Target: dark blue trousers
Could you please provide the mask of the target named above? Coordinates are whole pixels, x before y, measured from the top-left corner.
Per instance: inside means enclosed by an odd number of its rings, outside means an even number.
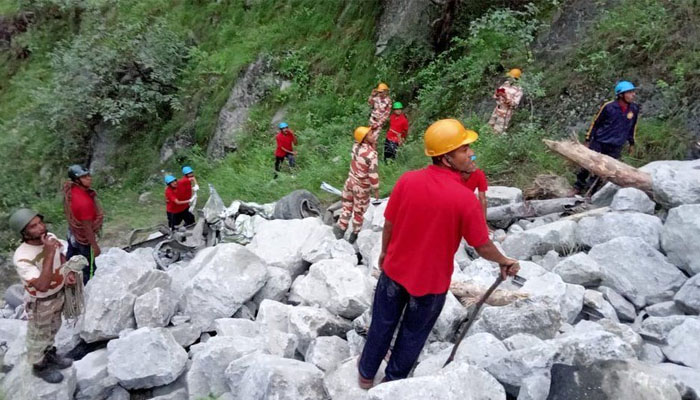
[[[589,149],[609,156],[615,159],[620,159],[623,146],[619,146],[611,144],[601,143],[594,140],[589,143]],[[591,176],[588,170],[581,168],[577,174],[577,180],[574,187],[580,191],[584,191],[593,184],[595,180],[595,176]]]
[[[388,381],[406,378],[415,364],[422,349],[445,303],[446,293],[437,295],[433,294],[417,297],[410,296],[406,289],[383,273],[379,276],[373,303],[372,318],[367,339],[359,363],[359,372],[364,378],[371,379],[376,375],[378,369],[390,346],[393,335],[403,314],[403,318],[385,373],[385,380]]]

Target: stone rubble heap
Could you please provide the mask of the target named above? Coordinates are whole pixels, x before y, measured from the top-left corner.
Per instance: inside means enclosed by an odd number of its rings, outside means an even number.
[[[355,247],[334,238],[331,229],[317,218],[259,221],[249,245],[226,243],[201,250],[193,260],[174,264],[166,271],[157,270],[149,249],[128,253],[114,247],[98,258],[99,269],[86,288],[86,309],[80,321],[64,323],[56,340],[59,353],[68,353],[82,339],[87,342],[108,341],[106,347],[88,354],[64,372],[66,380],[53,386],[32,376],[23,356],[26,331],[20,301],[1,310],[0,341],[6,344],[3,364],[14,367],[3,376],[2,389],[8,399],[125,399],[134,390],[158,400],[231,399],[495,399],[543,400],[548,399],[700,399],[700,200],[700,183],[686,183],[685,171],[698,172],[699,162],[657,162],[652,168],[659,179],[680,179],[682,183],[654,182],[656,202],[639,190],[608,185],[594,199],[609,211],[580,219],[556,215],[517,221],[509,228],[492,233],[495,241],[508,255],[522,259],[520,275],[528,281],[520,288],[507,281],[501,287],[529,295],[504,306],[485,306],[448,368],[442,368],[468,310],[451,293],[410,379],[380,384],[365,392],[358,387],[356,365],[369,321],[386,203],[370,207]],[[464,242],[456,255],[453,279],[487,287],[496,278],[497,266],[481,259]],[[488,192],[496,206],[523,201],[519,189],[495,187]]]

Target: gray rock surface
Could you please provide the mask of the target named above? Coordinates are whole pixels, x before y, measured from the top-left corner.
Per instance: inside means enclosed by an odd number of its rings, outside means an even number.
[[[177,304],[177,300],[172,293],[157,287],[136,298],[134,306],[134,312],[137,328],[146,327],[163,327],[167,326],[176,310]]]
[[[543,340],[534,335],[523,333],[518,333],[504,340],[503,339],[503,343],[509,351],[518,350],[542,344]]]
[[[438,7],[432,3],[428,2],[408,0],[388,0],[383,5],[383,11],[378,21],[376,29],[376,55],[380,54],[394,43],[397,45],[414,43],[413,44],[417,45],[429,46],[429,42],[431,33],[430,27],[430,23],[438,14]]]
[[[485,369],[495,377],[498,381],[504,385],[507,392],[512,396],[517,396],[518,392],[518,387],[522,385],[524,380],[535,374],[547,374],[552,366],[554,357],[557,351],[556,347],[546,341],[541,344],[519,350],[515,350],[507,353],[500,357],[493,360]]]
[[[562,280],[567,283],[581,285],[587,288],[598,286],[604,277],[602,270],[598,263],[585,253],[577,253],[560,261],[551,271],[561,276]]]
[[[72,399],[77,386],[76,372],[74,366],[60,371],[64,375],[64,379],[59,384],[50,384],[37,377],[32,374],[30,365],[24,359],[9,372],[5,377],[2,383],[2,390],[7,400],[45,400]]]
[[[324,372],[327,372],[335,368],[344,360],[350,357],[350,350],[348,342],[336,336],[322,336],[314,339],[310,344],[305,354],[305,361],[314,365]]]
[[[645,338],[648,338],[656,342],[666,343],[669,333],[675,328],[689,319],[698,319],[697,317],[685,316],[669,316],[667,317],[649,317],[642,321],[639,331],[640,335]]]
[[[643,310],[650,316],[663,317],[675,315],[683,315],[685,314],[681,308],[677,305],[675,301],[667,301],[648,306]]]
[[[632,346],[613,333],[607,332],[603,330],[590,330],[586,331],[575,331],[557,338],[552,341],[557,349],[554,359],[555,363],[571,365],[584,365],[592,363],[596,361],[605,360],[636,359],[636,353]]]
[[[381,241],[382,233],[369,230],[362,230],[358,236],[356,246],[362,257],[362,263],[370,268],[370,270],[374,269],[378,269],[378,259],[381,252]]]
[[[519,300],[508,305],[500,307],[487,307],[483,309],[480,316],[470,330],[469,334],[474,334],[480,332],[488,332],[502,340],[518,333],[529,333],[541,339],[550,339],[555,336],[562,322],[560,313],[549,304],[542,302],[533,302],[526,300]]]
[[[326,229],[317,229],[312,236],[308,240],[301,250],[301,255],[303,260],[311,264],[324,260],[334,259],[346,261],[356,266],[358,260],[353,246],[346,240],[335,238],[332,233],[331,227],[327,225]]]
[[[108,343],[107,347],[108,357],[108,370],[110,375],[116,378],[122,387],[130,389],[137,389],[148,388],[166,385],[174,381],[184,370],[187,359],[187,354],[167,330],[160,328],[140,328]]]
[[[554,273],[547,272],[538,276],[529,278],[521,290],[522,292],[529,293],[531,301],[536,301],[543,300],[555,306],[561,315],[562,321],[572,323],[576,318],[581,310],[584,298],[585,289],[583,286],[564,283],[561,277]]]
[[[431,338],[440,341],[449,341],[453,339],[460,325],[468,316],[468,311],[451,292],[448,291],[447,294],[444,306],[431,332]]]
[[[80,360],[74,362],[74,366],[76,371],[77,389],[75,396],[75,400],[89,400],[106,397],[118,383],[116,378],[108,374],[108,355],[106,349],[100,349],[88,354]]]
[[[291,333],[275,330],[265,329],[262,324],[245,319],[227,318],[215,320],[216,335],[222,337],[227,336],[252,338],[259,342],[258,349],[263,351],[268,354],[289,358],[293,358],[298,344],[298,340],[297,336]]]
[[[685,398],[698,398],[700,395],[700,370],[671,363],[663,363],[655,366],[661,371],[665,373],[681,383],[685,388],[687,395],[683,394]]]
[[[700,181],[700,169],[688,168],[673,168],[669,166],[661,166],[652,174],[652,187],[654,194],[655,201],[668,208],[676,207],[685,204],[696,204],[700,203],[700,185],[696,184]]]
[[[667,217],[662,231],[661,240],[661,244],[670,261],[685,271],[691,276],[700,273],[700,246],[696,245],[700,242],[700,204],[693,205],[683,205],[670,210]]]
[[[489,186],[486,195],[489,207],[495,207],[509,204],[522,202],[523,198],[522,190],[516,187],[498,186]]]
[[[116,386],[112,391],[109,396],[106,400],[130,400],[131,397],[129,392],[125,389],[120,386]]]
[[[689,314],[693,314],[697,315],[700,314],[700,274],[698,274],[689,279],[674,296],[674,302],[679,308]]]
[[[517,400],[546,400],[548,396],[551,383],[551,377],[549,373],[539,373],[528,376],[523,380],[518,395]]]
[[[635,212],[610,212],[596,217],[586,217],[580,220],[576,229],[576,240],[582,245],[590,247],[610,241],[612,239],[622,237],[629,237],[640,238],[656,249],[660,249],[660,237],[663,225],[659,218],[651,215]]]
[[[614,321],[619,322],[616,311],[610,303],[606,301],[602,293],[598,292],[594,290],[587,289],[584,294],[583,304],[599,312],[604,316]]]
[[[636,316],[636,310],[634,305],[628,301],[614,290],[605,286],[601,286],[596,289],[602,293],[604,297],[614,308],[620,321],[631,322],[635,320]]]
[[[505,345],[490,333],[478,333],[464,339],[458,348],[454,358],[454,362],[470,364],[482,368],[508,353]],[[415,369],[413,375],[414,377],[434,375],[439,372],[442,368],[452,350],[453,345],[446,348],[420,362]]]
[[[666,359],[664,354],[660,347],[649,343],[645,343],[642,345],[642,349],[639,355],[639,360],[651,364],[657,364],[661,363]]]
[[[676,363],[682,364],[693,368],[700,369],[700,342],[691,338],[700,338],[700,320],[694,319],[688,319],[673,329],[668,333],[667,342],[669,344],[661,348],[668,359]]]
[[[285,300],[292,283],[291,274],[285,269],[277,267],[267,266],[268,278],[264,286],[254,296],[253,301],[259,306],[264,299],[268,299],[276,301],[281,301]]]
[[[648,214],[654,214],[655,204],[646,193],[638,189],[629,187],[630,188],[623,188],[617,191],[610,206],[611,209],[615,211],[633,211]]]
[[[574,247],[576,242],[575,238],[576,226],[576,222],[569,220],[564,221],[558,221],[521,232],[509,235],[503,243],[503,249],[509,256],[520,259],[527,259],[534,255],[542,255],[551,250],[555,250],[559,252],[564,252]]]
[[[326,373],[323,382],[325,390],[333,400],[364,400],[368,399],[367,391],[360,388],[358,384],[358,379],[357,364],[358,360],[357,355],[345,360],[336,368]],[[384,378],[384,371],[387,363],[383,360],[375,378],[375,382],[378,383]]]

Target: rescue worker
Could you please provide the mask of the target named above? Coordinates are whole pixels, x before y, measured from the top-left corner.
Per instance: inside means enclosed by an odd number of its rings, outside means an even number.
[[[482,209],[483,215],[487,216],[487,202],[486,193],[488,189],[488,182],[485,173],[477,167],[476,162],[477,157],[471,147],[468,152],[468,158],[469,158],[466,171],[461,174],[465,185],[471,192],[475,192],[478,188],[478,199]]]
[[[195,217],[189,210],[189,199],[185,200],[180,200],[177,195],[178,181],[173,175],[166,175],[164,179],[166,186],[165,190],[166,210],[169,229],[175,229],[178,225],[184,221],[185,226],[192,225],[195,221]]]
[[[54,339],[61,325],[64,300],[64,284],[74,285],[77,279],[74,272],[68,272],[65,276],[62,267],[66,260],[66,251],[68,244],[47,231],[42,215],[30,209],[19,209],[10,216],[9,225],[12,230],[21,236],[22,244],[14,251],[13,262],[26,292],[25,308],[28,319],[26,339],[27,359],[32,366],[32,374],[49,383],[59,383],[64,379],[60,370],[72,366],[72,360],[59,356],[54,345]]]
[[[369,98],[368,102],[371,108],[371,112],[369,120],[369,124],[370,128],[378,133],[389,118],[392,111],[392,101],[389,95],[389,87],[384,83],[380,83],[377,88],[373,89]]]
[[[379,197],[378,157],[376,149],[377,131],[366,127],[357,127],[354,132],[355,143],[352,149],[352,159],[348,176],[342,192],[342,210],[338,221],[333,230],[337,239],[343,238],[347,229],[352,215],[353,231],[348,240],[352,245],[356,240],[364,222],[364,214],[369,206],[370,196],[370,191],[374,192],[375,198]]]
[[[477,132],[466,129],[458,120],[447,119],[434,122],[425,132],[425,154],[432,158],[432,165],[420,170],[405,172],[396,183],[386,208],[381,251],[378,263],[381,272],[374,295],[372,317],[365,346],[358,364],[360,386],[365,389],[372,388],[377,371],[389,348],[396,328],[398,332],[385,372],[385,381],[391,381],[406,378],[413,367],[443,307],[453,271],[453,259],[462,237],[475,249],[481,257],[499,264],[501,277],[514,276],[519,269],[518,262],[503,255],[489,239],[486,222],[476,197],[462,182],[460,174],[467,171],[469,163],[469,145],[478,138]]]
[[[393,111],[390,117],[389,129],[387,132],[384,150],[384,160],[395,159],[398,148],[406,139],[408,132],[409,125],[408,120],[403,111],[403,106],[401,102],[395,102],[393,105]]]
[[[619,81],[614,88],[616,99],[603,104],[593,121],[586,135],[584,144],[591,150],[604,154],[616,159],[620,158],[625,143],[629,142],[629,153],[634,154],[635,136],[640,106],[634,102],[636,95],[636,88],[630,81]],[[577,174],[577,180],[574,186],[575,193],[582,193],[592,184],[595,178],[591,177],[588,171],[582,168]]]
[[[497,103],[488,123],[492,128],[495,133],[502,134],[507,130],[509,123],[514,111],[518,107],[523,95],[523,91],[521,87],[517,85],[517,81],[521,78],[522,71],[516,68],[510,70],[507,74],[508,80],[501,85],[496,91],[493,96]]]
[[[199,189],[197,181],[195,177],[194,170],[189,166],[183,166],[182,171],[183,177],[178,180],[177,185],[176,192],[178,200],[182,201],[186,200],[190,204],[189,211],[191,214],[193,211],[193,205],[194,197]],[[194,218],[194,215],[191,216]]]
[[[95,259],[102,252],[96,238],[103,224],[104,214],[96,198],[97,194],[92,188],[92,178],[89,170],[80,165],[71,165],[68,171],[69,180],[64,186],[64,210],[68,226],[68,244],[67,255],[68,259],[78,254],[82,255],[88,260],[89,264],[83,271],[83,283],[87,284],[88,280],[93,276],[96,269]]]
[[[288,160],[290,168],[294,168],[296,166],[295,159],[297,152],[293,150],[293,146],[297,144],[297,138],[286,122],[282,122],[278,125],[279,131],[276,136],[276,140],[277,146],[275,152],[275,173],[274,177],[276,178],[280,170],[280,166],[285,158]]]

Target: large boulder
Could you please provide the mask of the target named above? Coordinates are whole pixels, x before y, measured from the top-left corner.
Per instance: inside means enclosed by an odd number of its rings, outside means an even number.
[[[597,289],[612,306],[615,310],[620,321],[631,322],[635,320],[636,316],[636,311],[635,306],[614,290],[605,286],[599,286]]]
[[[347,261],[339,260],[323,260],[311,266],[307,275],[298,277],[293,284],[289,296],[290,302],[323,307],[333,313],[352,320],[369,308],[372,300],[373,282],[367,274]]]
[[[184,350],[175,340],[171,333],[161,328],[140,328],[108,343],[107,347],[108,357],[108,368],[109,374],[117,379],[122,387],[129,389],[137,389],[148,388],[166,385],[174,381],[184,371],[187,360],[187,354]]]
[[[523,198],[523,194],[521,189],[513,187],[499,186],[489,186],[486,195],[489,207],[496,207],[504,205],[522,202]]]
[[[268,299],[276,301],[282,301],[287,298],[287,294],[291,286],[292,282],[291,274],[285,269],[277,267],[268,266],[267,270],[268,272],[268,278],[263,288],[258,291],[253,298],[253,302],[259,306],[264,299]]]
[[[655,372],[646,365],[635,360],[601,360],[588,365],[573,366],[558,364],[553,365],[549,400],[583,400],[591,399],[608,400],[627,399],[650,400],[662,399],[669,400],[680,400],[681,396],[673,380]]]
[[[586,290],[583,286],[564,283],[562,279],[559,275],[548,272],[547,273],[537,276],[528,279],[521,290],[526,293],[530,293],[530,297],[534,302],[542,299],[550,304],[555,305],[561,316],[562,321],[572,323],[581,311],[584,299],[584,294]]]
[[[646,193],[638,189],[629,187],[630,188],[623,188],[617,191],[610,206],[611,209],[615,211],[631,211],[649,214],[654,214],[655,204]]]
[[[610,303],[606,301],[602,293],[594,290],[587,289],[584,294],[583,301],[584,306],[586,306],[600,313],[606,318],[619,322],[616,311]]]
[[[255,339],[259,342],[258,349],[272,355],[289,358],[294,357],[298,342],[297,336],[291,333],[269,329],[265,329],[263,325],[257,322],[239,318],[223,318],[215,320],[215,325],[217,336],[222,337],[228,336],[235,337],[243,337]]]
[[[535,302],[528,300],[519,300],[508,305],[500,307],[485,307],[468,333],[473,334],[481,332],[488,332],[502,340],[518,333],[529,333],[543,340],[554,338],[562,322],[561,315],[556,306],[543,301]]]
[[[636,353],[633,347],[622,339],[617,335],[603,330],[586,330],[584,331],[576,330],[553,340],[552,343],[556,348],[556,354],[554,358],[555,363],[571,365],[585,365],[599,360],[620,359],[636,359]]]
[[[666,257],[650,245],[634,237],[620,237],[595,246],[590,250],[589,254],[604,270],[606,277],[603,284],[615,290],[640,308],[653,302],[650,298],[668,290],[677,291],[687,279],[680,270],[666,260]]]
[[[653,316],[662,317],[676,315],[683,315],[686,313],[678,305],[675,301],[667,301],[647,306],[644,310],[648,316]],[[680,290],[687,286],[692,286],[692,279],[689,279]]]
[[[184,313],[190,316],[192,322],[203,330],[207,330],[216,318],[231,317],[244,303],[251,299],[265,285],[267,278],[267,269],[265,263],[251,251],[240,245],[233,243],[216,245],[215,252],[207,253],[206,257],[196,257],[190,264],[190,268],[195,268],[199,270],[187,287],[182,301]]]
[[[134,308],[134,312],[136,323],[138,328],[145,327],[163,327],[167,326],[176,310],[177,304],[177,300],[172,293],[161,288],[157,287],[136,298]]]
[[[687,281],[676,294],[674,297],[675,304],[681,309],[690,314],[700,314],[700,273]]]
[[[594,217],[585,217],[579,221],[576,231],[576,237],[579,244],[590,247],[607,242],[612,239],[620,237],[632,237],[641,239],[656,249],[660,248],[660,235],[663,228],[663,224],[659,218],[651,215],[635,212],[612,212]]]
[[[370,400],[409,399],[440,400],[505,400],[506,396],[503,388],[494,377],[483,369],[465,363],[453,363],[435,375],[410,378],[381,384],[369,390],[368,394]]]
[[[8,319],[0,318],[0,343],[4,343],[7,347],[4,353],[3,365],[13,366],[18,364],[24,353],[26,353],[26,341],[27,321],[15,319]]]
[[[604,275],[602,270],[598,263],[585,253],[577,253],[559,262],[551,271],[561,276],[562,280],[567,283],[581,285],[587,288],[598,286],[602,282]]]
[[[333,400],[365,400],[369,398],[366,390],[360,388],[358,384],[358,357],[352,357],[344,361],[336,368],[327,372],[324,378],[324,386],[327,392]],[[384,371],[386,367],[386,362],[382,360],[380,367],[375,378],[375,382],[380,382],[384,377]]]
[[[77,388],[76,372],[75,368],[71,367],[60,371],[65,378],[58,384],[50,384],[32,374],[31,367],[24,359],[7,374],[2,382],[2,388],[0,388],[5,399],[10,400],[45,400],[72,399]]]
[[[626,343],[630,345],[636,354],[641,354],[643,349],[643,340],[639,334],[637,333],[629,326],[610,319],[605,318],[597,321],[582,320],[577,323],[573,331],[567,334],[579,333],[597,331],[603,331],[611,333],[615,335]]]
[[[109,375],[108,368],[108,353],[106,349],[101,349],[90,353],[81,359],[74,362],[77,380],[77,389],[75,396],[75,400],[89,400],[106,397],[118,383],[117,379],[113,376]]]
[[[228,384],[232,392],[236,394],[236,398],[255,400],[272,399],[285,400],[321,400],[330,399],[326,393],[323,384],[324,373],[312,364],[292,359],[284,358],[258,353],[254,353],[238,359],[230,363],[225,372]]]
[[[382,238],[382,233],[369,230],[364,230],[359,233],[356,244],[358,250],[362,257],[362,263],[370,268],[370,270],[377,269],[378,271],[378,259],[381,252]]]
[[[504,385],[506,390],[510,395],[515,396],[518,394],[518,389],[526,378],[535,374],[547,374],[552,365],[554,356],[556,351],[555,347],[546,342],[540,344],[519,350],[512,351],[495,358],[492,362],[485,366],[485,369],[495,377],[500,383]]]
[[[700,320],[696,319],[687,319],[681,324],[672,329],[669,333],[667,339],[668,345],[664,346],[662,349],[667,358],[673,362],[685,365],[689,367],[700,369],[700,341],[691,338],[696,338],[700,337]]]
[[[671,363],[661,363],[656,366],[660,371],[666,374],[682,384],[685,388],[687,394],[683,394],[683,398],[700,398],[700,369],[695,369]]]
[[[335,368],[344,360],[350,357],[350,350],[348,342],[336,336],[322,336],[314,339],[310,344],[305,354],[305,361],[313,364],[321,370],[325,372],[329,371]]]
[[[494,359],[498,359],[508,353],[506,346],[494,336],[489,333],[480,333],[467,337],[460,343],[454,358],[454,362],[459,363],[464,363],[480,367],[484,367],[492,363]],[[424,376],[433,375],[439,372],[442,368],[454,346],[450,346],[435,354],[428,357],[419,363],[414,371],[413,376]]]
[[[353,246],[346,240],[342,239],[337,239],[333,236],[331,226],[326,227],[317,229],[302,248],[301,251],[302,260],[310,264],[313,264],[323,260],[336,259],[346,261],[356,266],[358,260]]]
[[[700,182],[700,169],[694,168],[675,168],[668,166],[661,166],[652,174],[652,188],[654,193],[654,197],[657,202],[668,208],[676,207],[685,204],[696,204],[700,203],[700,185],[697,184]]]
[[[451,292],[447,291],[445,303],[441,312],[435,324],[432,329],[431,334],[432,338],[439,341],[449,341],[453,339],[460,325],[468,317],[468,311]]]
[[[673,315],[675,316],[659,317],[649,317],[643,320],[638,332],[643,337],[658,343],[667,343],[667,339],[671,331],[688,320],[691,319],[699,320],[698,317],[679,315]]]
[[[260,225],[254,238],[247,247],[268,265],[283,268],[290,272],[293,278],[305,272],[305,264],[302,257],[302,249],[309,239],[314,236],[317,230],[328,233],[327,226],[323,225],[319,218],[306,218],[304,219],[280,220],[270,220]]]
[[[661,244],[669,259],[669,261],[685,271],[691,276],[700,273],[700,242],[700,204],[693,205],[683,205],[670,210],[667,217],[662,231],[661,240]]]
[[[575,247],[576,242],[575,238],[576,222],[569,220],[562,220],[527,230],[522,232],[509,235],[503,243],[503,248],[506,254],[512,257],[522,259],[527,259],[534,255],[543,255],[551,250],[555,250],[559,252],[567,251]]]

